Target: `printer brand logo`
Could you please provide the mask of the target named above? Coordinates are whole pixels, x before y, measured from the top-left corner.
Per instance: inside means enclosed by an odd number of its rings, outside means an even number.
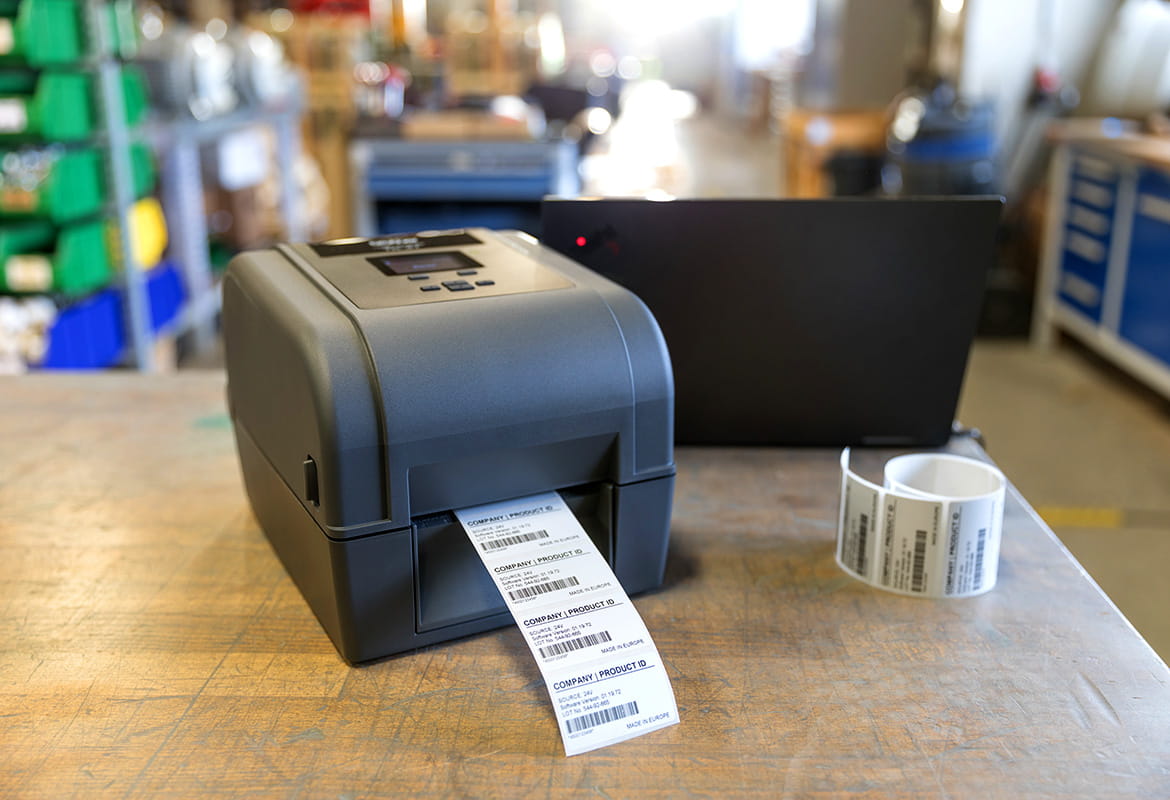
[[[482,243],[479,239],[464,230],[453,230],[430,233],[399,234],[371,239],[345,239],[316,243],[309,245],[319,257],[329,257],[358,254],[404,252],[435,247],[452,247]]]

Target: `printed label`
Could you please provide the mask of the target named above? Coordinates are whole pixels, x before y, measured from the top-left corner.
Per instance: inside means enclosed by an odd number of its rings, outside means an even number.
[[[554,492],[456,511],[458,518],[513,615],[547,684],[567,755],[575,755],[612,744],[679,722],[673,693],[664,665],[644,624],[610,568],[560,495]]]

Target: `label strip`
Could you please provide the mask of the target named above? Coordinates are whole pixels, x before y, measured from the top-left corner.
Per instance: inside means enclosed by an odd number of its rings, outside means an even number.
[[[849,466],[849,448],[841,453],[842,489],[836,559],[846,572],[873,586],[904,595],[931,597],[970,597],[991,590],[997,581],[1006,481],[999,469],[974,459],[946,454],[919,454],[896,457],[887,462],[881,487],[857,475]]]
[[[666,669],[644,623],[601,554],[559,494],[552,492],[455,511],[456,515],[504,599],[524,637],[545,680],[568,756],[583,753],[679,723],[678,711]]]

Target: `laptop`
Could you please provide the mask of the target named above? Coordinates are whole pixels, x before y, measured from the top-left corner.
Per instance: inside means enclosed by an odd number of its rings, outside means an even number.
[[[673,363],[676,394],[676,441],[681,444],[939,446],[948,440],[993,258],[1002,197],[934,197],[928,198],[743,199],[545,199],[541,211],[541,242],[632,290],[648,305],[661,326]]]

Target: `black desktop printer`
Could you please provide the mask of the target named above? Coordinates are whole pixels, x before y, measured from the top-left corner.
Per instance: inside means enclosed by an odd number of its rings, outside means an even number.
[[[275,247],[241,254],[230,263],[222,288],[229,407],[247,492],[260,525],[294,581],[345,659],[355,663],[507,624],[512,618],[452,510],[555,489],[560,492],[630,594],[659,586],[663,578],[675,471],[673,460],[673,381],[666,346],[653,316],[635,295],[519,233],[474,228]]]

